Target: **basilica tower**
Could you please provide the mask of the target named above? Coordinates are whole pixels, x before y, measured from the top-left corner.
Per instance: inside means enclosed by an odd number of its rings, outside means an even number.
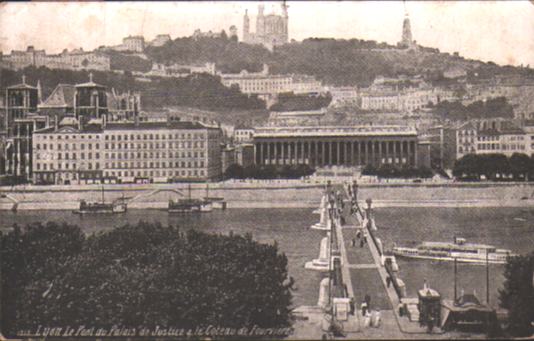
[[[248,16],[248,10],[245,10],[245,13],[243,21],[243,41],[247,43],[250,43],[250,20]]]
[[[282,5],[283,17],[283,43],[287,43],[289,41],[288,30],[288,6],[285,1],[284,1]]]
[[[258,8],[258,14],[256,20],[256,35],[258,39],[263,40],[265,33],[265,22],[264,9],[264,5],[259,5]]]
[[[410,20],[408,13],[406,11],[405,16],[403,23],[402,38],[400,44],[402,47],[409,48],[413,48],[415,47],[415,43],[412,36]]]

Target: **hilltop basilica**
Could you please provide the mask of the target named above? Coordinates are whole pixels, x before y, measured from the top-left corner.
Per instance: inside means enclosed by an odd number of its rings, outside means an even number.
[[[243,42],[251,44],[261,44],[272,51],[274,46],[282,45],[288,42],[288,13],[287,9],[288,7],[285,2],[281,5],[283,14],[279,15],[273,13],[266,15],[264,13],[264,5],[258,5],[258,14],[256,18],[256,29],[254,33],[250,32],[250,20],[248,16],[248,12],[246,11],[244,16],[243,31]]]

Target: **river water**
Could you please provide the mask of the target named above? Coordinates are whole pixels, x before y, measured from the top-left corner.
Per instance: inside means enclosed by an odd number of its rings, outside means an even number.
[[[9,228],[16,222],[20,227],[32,222],[63,221],[80,226],[87,234],[120,226],[126,223],[136,223],[141,220],[149,222],[159,222],[163,225],[181,226],[185,229],[191,228],[205,232],[227,234],[231,232],[238,234],[251,233],[256,242],[271,243],[277,242],[279,250],[285,253],[288,258],[288,266],[289,274],[296,280],[296,289],[293,293],[293,303],[295,307],[302,305],[315,305],[317,302],[320,282],[323,275],[317,272],[304,269],[304,263],[318,257],[319,251],[319,244],[324,232],[309,229],[310,226],[318,221],[318,215],[312,215],[312,209],[270,209],[239,209],[215,210],[211,212],[194,215],[169,214],[162,210],[140,210],[130,209],[127,213],[118,215],[88,215],[82,216],[73,214],[69,211],[37,211],[28,210],[15,213],[8,211],[0,211],[0,228]]]
[[[294,306],[316,304],[320,281],[324,274],[304,269],[304,263],[318,257],[320,240],[325,232],[308,229],[311,224],[318,222],[318,215],[312,215],[312,209],[287,208],[283,209],[239,209],[235,208],[198,215],[171,215],[161,210],[131,210],[122,215],[79,216],[66,211],[20,211],[16,213],[5,211],[0,211],[0,228],[10,227],[15,223],[22,225],[33,222],[55,220],[79,225],[87,233],[114,228],[125,223],[135,223],[140,220],[195,229],[211,233],[251,233],[254,239],[263,243],[278,243],[279,250],[287,255],[289,263],[289,273],[296,281],[293,302]],[[395,242],[399,245],[415,245],[423,241],[450,241],[455,234],[472,242],[491,244],[501,248],[507,248],[519,253],[526,253],[534,249],[534,209],[514,208],[378,208],[375,215],[378,227],[378,235],[388,248]],[[414,297],[425,279],[447,299],[453,296],[453,263],[398,259],[400,276],[406,283],[409,297]],[[458,288],[470,293],[476,290],[477,296],[484,301],[486,296],[486,271],[485,266],[458,264]],[[504,265],[490,265],[490,299],[492,304],[497,303],[498,288],[502,286]]]
[[[377,235],[383,240],[385,248],[391,248],[393,242],[400,246],[415,246],[423,241],[452,241],[454,236],[466,238],[468,242],[489,244],[501,248],[509,249],[516,253],[524,254],[534,250],[534,208],[501,208],[380,208],[375,211],[376,222],[378,227]],[[403,259],[399,258],[400,276],[406,284],[408,297],[417,297],[417,290],[422,288],[424,279],[428,281],[429,285],[439,291],[444,298],[452,298],[454,294],[454,263],[425,260]],[[486,302],[486,265],[458,264],[457,287],[459,296],[462,288],[466,294],[475,292],[477,296],[482,302]],[[502,288],[504,265],[497,264],[489,266],[489,292],[490,304],[496,307],[498,303],[498,289]]]

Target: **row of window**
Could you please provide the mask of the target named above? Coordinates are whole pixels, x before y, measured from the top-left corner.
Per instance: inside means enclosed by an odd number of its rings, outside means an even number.
[[[525,150],[525,145],[521,144],[513,144],[507,145],[509,144],[503,144],[502,147],[503,150]]]
[[[105,140],[114,141],[121,141],[148,140],[160,139],[165,140],[167,139],[172,140],[184,139],[193,140],[201,140],[206,138],[205,133],[200,133],[165,134],[161,134],[135,134],[109,135],[105,135],[104,138]],[[59,140],[66,139],[64,140],[74,139],[72,140],[78,139],[82,140],[89,139],[99,139],[102,137],[99,135],[72,135],[54,134],[52,135],[37,135],[36,137],[37,139],[41,138],[45,140],[48,139],[52,140],[56,139]]]
[[[205,161],[196,162],[170,162],[137,162],[117,162],[105,163],[105,169],[117,169],[140,168],[147,168],[151,169],[158,168],[205,168]],[[60,170],[64,169],[68,170],[70,169],[75,170],[79,168],[77,163],[67,163],[69,162],[61,163],[57,163],[57,169]],[[36,170],[54,170],[54,164],[36,162]],[[93,163],[89,161],[86,165],[88,170],[96,170],[100,169],[100,163],[98,162]]]
[[[187,152],[180,152],[182,153],[176,152],[177,153],[169,152],[168,155],[165,151],[160,154],[160,152],[139,152],[135,153],[131,152],[130,155],[130,159],[138,158],[167,158],[167,156],[170,158],[199,158],[197,157],[204,158],[206,153],[202,152],[193,152],[189,151]],[[126,152],[122,153],[105,153],[105,158],[107,159],[111,158],[112,159],[128,159],[128,153]]]
[[[500,149],[500,145],[495,143],[481,143],[483,144],[478,144],[478,149],[481,150],[498,150]]]
[[[119,169],[128,168],[205,168],[205,161],[196,162],[198,161],[190,162],[192,161],[184,162],[186,161],[177,162],[179,161],[173,162],[150,162],[144,161],[142,162],[139,161],[135,162],[105,162],[105,168]]]
[[[41,148],[41,146],[43,150],[48,150],[46,149],[53,150],[54,148],[54,144],[48,144],[42,143],[44,144],[37,143],[35,148],[38,150],[42,149]],[[57,144],[57,150],[69,150],[69,144]],[[82,142],[79,146],[81,150],[85,150],[86,144]],[[87,149],[91,150],[93,149],[93,145],[92,143],[88,143],[87,145]],[[72,146],[72,150],[77,150],[77,144],[73,143]],[[100,144],[96,143],[94,146],[96,150],[100,149]]]
[[[194,170],[168,171],[162,170],[164,171],[149,171],[146,170],[142,171],[104,171],[104,176],[132,177],[141,177],[141,176],[145,177],[176,176],[188,177],[197,176],[205,176],[207,173],[203,170]]]
[[[459,143],[474,143],[474,138],[472,137],[465,137],[467,138],[460,137],[459,139]]]
[[[475,152],[475,148],[473,147],[464,147],[460,146],[458,149],[459,154],[460,153],[464,153]]]
[[[129,141],[138,140],[155,140],[153,139],[159,140],[160,138],[164,140],[167,139],[172,140],[174,136],[174,140],[183,139],[205,139],[205,133],[192,133],[194,134],[189,133],[185,134],[186,133],[178,134],[179,133],[173,134],[161,134],[132,134],[128,135],[128,134],[117,135],[111,134],[113,135],[105,135],[105,140],[118,141],[122,141],[120,140],[126,141],[131,140]]]
[[[111,143],[112,144],[105,143],[105,149],[115,149],[116,147],[119,149],[139,149],[168,148],[174,149],[181,148],[204,148],[205,146],[204,141],[197,141],[193,142],[180,142],[159,143],[136,143],[138,144],[130,143],[117,143],[119,144]],[[34,147],[38,150],[42,149],[45,150],[54,150],[54,144],[37,143]],[[57,144],[57,150],[69,150],[69,144]],[[86,146],[85,142],[78,145],[79,146],[81,150],[85,150]],[[91,150],[94,148],[92,143],[87,143],[87,149]],[[72,150],[77,150],[78,146],[77,144],[72,143]],[[94,144],[95,149],[100,149],[100,143]]]
[[[68,169],[76,170],[78,169],[77,164],[78,163],[58,163],[57,165],[57,169],[60,170],[70,170]],[[53,162],[49,164],[45,163],[41,164],[42,163],[37,162],[36,165],[36,170],[53,171],[55,170]],[[88,164],[87,162],[87,170],[91,170],[95,169],[96,170],[100,169],[100,164],[99,162],[93,163],[89,162]]]
[[[480,141],[499,141],[499,136],[478,136],[477,140]]]
[[[157,142],[155,143],[150,142],[146,143],[116,143],[118,144],[112,143],[105,143],[105,149],[116,149],[114,148],[123,149],[121,148],[128,149],[142,149],[165,148],[172,148],[176,149],[181,148],[204,148],[205,146],[204,141],[197,141],[193,142],[189,141],[190,142],[171,142],[167,143],[163,142],[161,144]]]

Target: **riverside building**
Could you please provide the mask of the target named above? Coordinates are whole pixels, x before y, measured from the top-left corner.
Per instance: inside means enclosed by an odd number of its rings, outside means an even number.
[[[220,129],[207,127],[199,123],[177,121],[153,122],[106,123],[105,119],[93,119],[86,124],[72,117],[63,119],[56,127],[42,129],[34,132],[33,146],[35,164],[33,176],[34,184],[61,184],[107,182],[159,182],[182,181],[206,181],[219,179],[222,175],[221,154],[220,146],[222,135]]]
[[[254,133],[255,163],[261,165],[277,165],[308,164],[313,167],[332,166],[359,166],[372,165],[376,167],[385,164],[414,167],[419,165],[418,158],[418,135],[416,129],[408,126],[352,126],[348,127],[338,126],[313,126],[301,127],[266,127],[256,128]]]

